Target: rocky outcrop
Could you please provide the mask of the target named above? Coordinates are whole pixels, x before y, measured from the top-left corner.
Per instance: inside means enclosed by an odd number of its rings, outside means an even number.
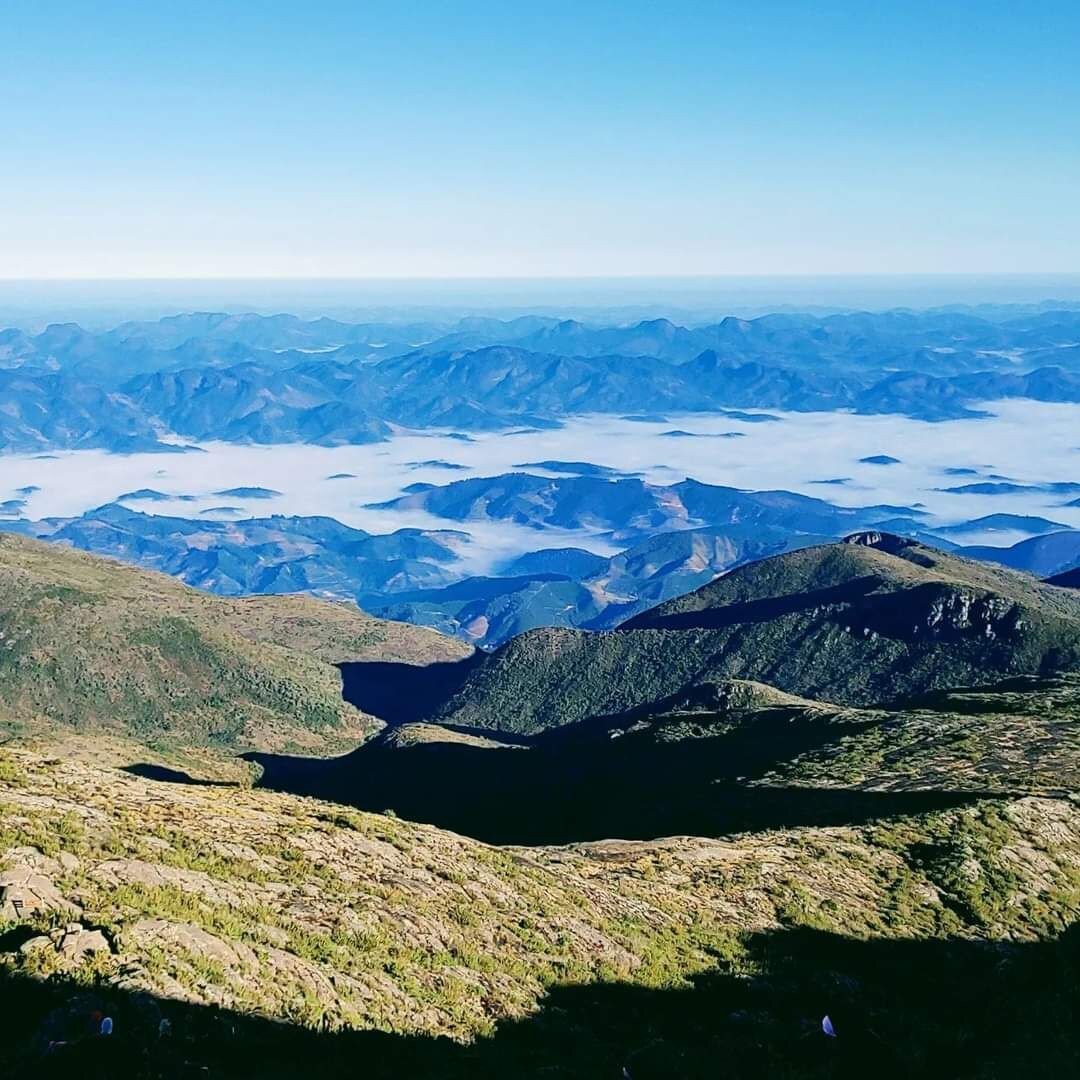
[[[21,750],[6,752],[16,781],[0,784],[4,831],[13,837],[0,862],[6,919],[29,934],[0,948],[0,969],[38,979],[64,974],[160,999],[206,1004],[324,1028],[370,1028],[471,1038],[500,1020],[533,1011],[551,983],[607,980],[665,986],[715,964],[715,951],[736,949],[734,936],[800,922],[870,938],[948,931],[961,936],[1026,938],[1040,931],[1034,912],[1063,920],[1080,863],[1080,809],[1067,801],[1029,798],[905,819],[902,844],[882,844],[877,826],[788,828],[721,839],[684,837],[537,848],[495,848],[445,831],[308,799],[255,790],[158,784],[110,769]],[[954,893],[1005,890],[977,921],[963,922]],[[925,865],[907,852],[932,844],[936,858]]]
[[[45,856],[35,848],[22,846],[10,849],[0,857],[0,866],[7,864],[5,869],[0,869],[0,922],[18,922],[25,918],[57,912],[61,913],[78,914],[80,909],[64,896],[53,879],[78,868],[78,859],[69,853],[61,852],[56,859]]]
[[[917,542],[909,538],[886,532],[870,530],[851,534],[845,537],[842,542],[846,544],[873,548],[894,555],[906,549],[916,546]]]

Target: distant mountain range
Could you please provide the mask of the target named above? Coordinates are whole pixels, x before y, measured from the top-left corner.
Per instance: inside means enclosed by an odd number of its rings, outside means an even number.
[[[923,513],[911,507],[888,505],[854,508],[840,507],[820,499],[785,491],[751,491],[687,480],[664,487],[631,476],[614,480],[585,475],[548,478],[526,473],[513,473],[490,477],[471,478],[418,490],[373,507],[377,509],[422,510],[453,521],[501,520],[527,526],[593,530],[612,540],[632,542],[660,531],[704,525],[763,526],[782,528],[794,534],[837,535],[887,518],[908,517],[914,526]]]
[[[660,533],[609,559],[580,549],[548,549],[526,554],[503,568],[503,577],[475,577],[441,588],[400,592],[389,596],[365,595],[359,599],[364,608],[381,616],[423,625],[487,646],[496,645],[527,630],[545,626],[567,626],[593,630],[610,627],[644,609],[712,580],[718,573],[747,560],[828,540],[765,525],[750,527],[724,526]]]
[[[1010,567],[1027,571],[1036,576],[1046,578],[1080,566],[1080,531],[1056,531],[1024,540],[1008,548],[998,548],[986,546],[974,546],[962,548],[962,553],[970,557],[997,562]]]
[[[76,517],[3,522],[2,529],[119,559],[176,576],[187,584],[221,595],[304,593],[349,600],[368,592],[387,594],[400,590],[439,586],[460,579],[461,571],[455,567],[469,536],[450,530],[405,529],[377,535],[349,527],[332,518],[283,516],[223,521],[145,514],[113,502]]]
[[[394,425],[489,430],[523,425],[549,427],[583,412],[660,416],[665,412],[736,409],[851,410],[863,413],[896,413],[933,421],[980,415],[977,402],[1015,396],[1057,402],[1080,402],[1080,312],[1040,312],[1001,322],[948,312],[889,312],[829,316],[773,315],[688,329],[660,319],[629,326],[601,327],[543,318],[463,320],[448,333],[439,325],[347,324],[328,319],[195,313],[93,334],[74,324],[54,325],[35,335],[12,329],[0,332],[0,449],[23,451],[92,447],[122,452],[164,448],[178,439],[271,443],[357,444],[385,439]]]
[[[789,492],[748,492],[691,481],[660,487],[629,476],[614,480],[588,475],[547,477],[516,473],[425,487],[386,505],[425,510],[452,523],[486,520],[587,531],[624,550],[609,558],[578,549],[540,550],[497,566],[497,577],[467,577],[462,556],[469,553],[470,536],[463,531],[404,529],[377,536],[328,518],[277,515],[245,519],[239,511],[194,518],[137,512],[123,503],[134,498],[156,503],[175,500],[152,489],[129,492],[116,501],[71,518],[0,519],[0,528],[110,556],[174,575],[186,583],[222,595],[301,593],[355,601],[377,615],[429,626],[488,646],[526,630],[543,624],[605,628],[647,607],[711,580],[718,573],[745,560],[835,538],[855,529],[890,521],[918,530],[919,512],[895,505],[850,509]],[[217,492],[223,497],[265,491],[245,488]]]
[[[136,374],[193,367],[229,367],[245,360],[282,368],[294,366],[301,357],[324,353],[336,360],[379,359],[420,349],[436,353],[464,353],[495,345],[513,345],[525,351],[571,357],[639,356],[684,363],[712,349],[739,363],[773,363],[782,355],[786,366],[798,370],[845,370],[854,374],[906,370],[945,376],[986,369],[1010,370],[1020,358],[1028,368],[1059,364],[1075,368],[1080,340],[1080,312],[1073,307],[1058,310],[1039,307],[1025,311],[905,310],[843,313],[821,317],[805,314],[772,314],[753,319],[726,318],[714,324],[688,328],[659,317],[629,325],[607,325],[530,315],[508,320],[470,316],[453,323],[433,321],[352,324],[326,318],[305,320],[295,316],[198,312],[167,317],[155,322],[129,322],[97,334],[73,323],[51,325],[36,335],[18,329],[0,330],[0,366],[30,366],[122,380]]]
[[[899,532],[941,551],[1011,567],[1044,579],[1080,567],[1080,533],[1047,519],[998,513],[940,529],[930,526],[919,509],[888,505],[848,508],[786,491],[754,492],[690,481],[664,486],[621,475],[616,480],[591,475],[586,463],[544,462],[544,466],[578,470],[585,475],[541,476],[519,473],[457,481],[439,487],[426,485],[382,506],[427,512],[446,520],[448,529],[403,529],[375,535],[328,517],[269,516],[248,518],[239,509],[223,507],[195,518],[138,512],[124,504],[130,500],[182,503],[191,496],[167,496],[150,488],[126,493],[116,501],[71,518],[22,519],[20,497],[6,515],[0,503],[0,529],[52,541],[168,573],[191,585],[222,595],[302,593],[355,602],[375,615],[430,627],[486,647],[496,646],[525,631],[549,625],[603,631],[649,608],[706,584],[720,574],[750,560],[829,542],[861,528]],[[502,561],[486,576],[469,576],[470,537],[463,529],[480,520],[537,528],[584,531],[621,551],[611,557],[576,547],[544,548]],[[966,535],[1043,531],[1012,546],[961,546]],[[221,493],[269,494],[265,489],[240,488]]]
[[[547,549],[529,553],[500,568],[500,577],[472,578],[446,587],[361,597],[362,606],[378,615],[429,626],[489,647],[535,627],[561,626],[592,630],[612,628],[641,611],[706,584],[720,574],[751,559],[824,543],[841,534],[833,531],[817,535],[773,525],[742,526],[730,524],[660,533],[638,542],[611,559],[578,549]],[[1066,586],[1080,584],[1080,531],[1063,531],[1022,541],[1010,547],[959,546],[929,529],[909,527],[908,534],[939,550],[1015,568]],[[896,520],[883,522],[888,527],[906,524]]]

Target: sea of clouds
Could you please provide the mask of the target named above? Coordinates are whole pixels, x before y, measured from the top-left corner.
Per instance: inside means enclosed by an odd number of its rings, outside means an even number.
[[[651,483],[670,484],[686,478],[747,489],[786,489],[848,506],[882,503],[921,507],[932,515],[929,524],[952,524],[999,512],[1040,516],[1080,529],[1080,508],[1062,505],[1078,496],[1032,491],[992,496],[948,493],[939,489],[975,482],[994,474],[1029,485],[1080,479],[1080,406],[1011,401],[987,404],[991,418],[929,423],[897,416],[860,416],[836,412],[775,414],[779,422],[749,423],[710,414],[671,415],[662,422],[639,422],[607,416],[576,417],[557,430],[473,434],[466,442],[446,431],[402,432],[386,443],[331,448],[305,445],[250,446],[219,443],[202,444],[206,453],[114,455],[98,451],[57,452],[49,455],[6,455],[0,458],[0,503],[28,485],[41,489],[25,497],[24,517],[74,516],[140,487],[195,497],[194,501],[131,502],[126,505],[146,512],[198,518],[201,512],[227,505],[246,515],[325,515],[378,534],[404,527],[463,529],[473,537],[464,553],[468,572],[481,572],[522,551],[572,544],[608,554],[616,550],[601,536],[488,522],[454,523],[422,512],[366,509],[365,504],[392,499],[413,482],[444,484],[461,478],[505,473],[521,463],[553,459],[591,462],[638,475]],[[240,499],[212,493],[239,486],[271,488],[282,493],[273,499]],[[1026,533],[973,533],[955,538],[967,543],[1010,544]],[[897,465],[860,464],[859,458],[882,454],[900,459]],[[947,475],[949,467],[976,469],[978,476]],[[434,460],[464,467],[454,469],[416,463]],[[354,473],[354,478],[329,480],[334,473]],[[692,433],[691,437],[669,437],[672,429]]]

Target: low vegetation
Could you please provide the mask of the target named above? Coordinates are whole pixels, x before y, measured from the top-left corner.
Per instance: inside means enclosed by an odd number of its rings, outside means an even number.
[[[234,788],[158,784],[92,765],[8,749],[0,795],[4,942],[19,944],[2,954],[7,978],[53,978],[106,991],[145,991],[162,1000],[223,1006],[237,1012],[286,1019],[317,1030],[372,1029],[469,1041],[490,1036],[502,1022],[534,1013],[554,986],[608,982],[674,992],[710,970],[750,979],[764,975],[752,935],[802,928],[855,940],[1021,941],[1061,933],[1080,911],[1080,813],[1070,801],[1030,798],[974,805],[857,827],[806,827],[714,840],[609,841],[561,848],[498,849],[431,828],[296,797]]]
[[[529,734],[593,717],[624,714],[706,682],[757,680],[812,699],[866,706],[951,686],[967,686],[1015,675],[1080,669],[1080,592],[1043,585],[1026,574],[959,558],[886,534],[865,533],[849,538],[854,541],[803,549],[739,567],[706,586],[637,617],[612,632],[593,633],[547,628],[521,635],[469,668],[458,690],[423,717],[458,725]]]
[[[64,728],[78,732],[127,734],[154,745],[303,748],[317,752],[354,745],[374,725],[341,699],[341,678],[331,661],[381,658],[412,663],[454,658],[468,652],[467,647],[424,630],[375,620],[352,607],[287,596],[225,601],[193,590],[170,578],[16,536],[0,535],[0,724],[9,731],[32,735]]]
[[[289,1077],[313,1070],[330,1077],[679,1077],[856,1077],[1072,1075],[1080,1064],[1075,988],[1080,968],[1080,803],[1076,802],[1080,675],[1054,672],[923,692],[896,705],[836,703],[747,680],[680,678],[694,627],[637,627],[674,690],[640,686],[641,704],[530,734],[422,723],[395,725],[339,759],[228,755],[261,732],[349,731],[328,709],[333,667],[299,651],[310,609],[289,629],[278,607],[220,621],[219,602],[122,567],[18,543],[7,554],[4,688],[28,734],[0,746],[0,1024],[14,1076]],[[865,595],[911,599],[903,578],[924,586],[927,567],[875,551],[837,559],[893,572],[897,590],[874,585]],[[964,643],[973,620],[946,605],[934,633]],[[312,636],[333,651],[354,624],[334,608],[336,624]],[[713,612],[748,603],[736,581]],[[1060,614],[1049,605],[1032,633],[1040,636]],[[99,1035],[103,1015],[115,1021],[111,1038]]]

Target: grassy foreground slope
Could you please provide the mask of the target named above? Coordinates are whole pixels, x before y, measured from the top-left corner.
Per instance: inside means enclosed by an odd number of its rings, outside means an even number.
[[[1080,669],[1080,593],[1041,583],[1025,574],[948,555],[911,541],[872,532],[844,542],[799,550],[741,566],[704,587],[634,618],[617,630],[590,634],[554,628],[523,634],[470,667],[459,689],[427,718],[453,724],[529,733],[591,717],[619,715],[706,682],[748,678],[809,698],[861,705],[905,697],[935,688],[979,683],[1009,675]]]
[[[943,790],[1006,794],[1027,793],[1067,795],[1080,791],[1080,674],[1041,677],[1019,677],[990,685],[931,692],[892,710],[848,710],[843,714],[854,730],[837,729],[834,739],[777,765],[762,778],[769,785],[893,792]]]
[[[469,648],[432,632],[373,619],[350,607],[291,597],[226,600],[203,594],[167,577],[14,535],[0,535],[0,726],[29,733],[59,726],[86,732],[123,733],[148,741],[252,747],[335,745],[360,736],[369,720],[341,701],[340,676],[330,661],[360,658],[423,662],[461,657]]]
[[[561,1076],[714,1077],[719,1059],[733,1076],[930,1075],[1009,1076],[1044,1063],[1067,1072],[1076,1055],[1066,963],[1049,943],[1077,917],[1080,900],[1080,809],[1067,799],[999,799],[853,826],[787,828],[715,840],[682,837],[646,842],[609,841],[558,848],[496,849],[445,831],[271,792],[149,782],[106,769],[9,747],[0,760],[0,1034],[15,1075],[138,1076],[293,1076],[303,1067],[333,1076]],[[92,1008],[117,1018],[113,1040],[86,1039],[47,1054],[49,1040],[77,1040]],[[361,1044],[326,1034],[308,1040],[259,1016],[319,1032],[375,1029],[395,1036]],[[825,1046],[819,1018],[828,1011],[845,1041]]]

